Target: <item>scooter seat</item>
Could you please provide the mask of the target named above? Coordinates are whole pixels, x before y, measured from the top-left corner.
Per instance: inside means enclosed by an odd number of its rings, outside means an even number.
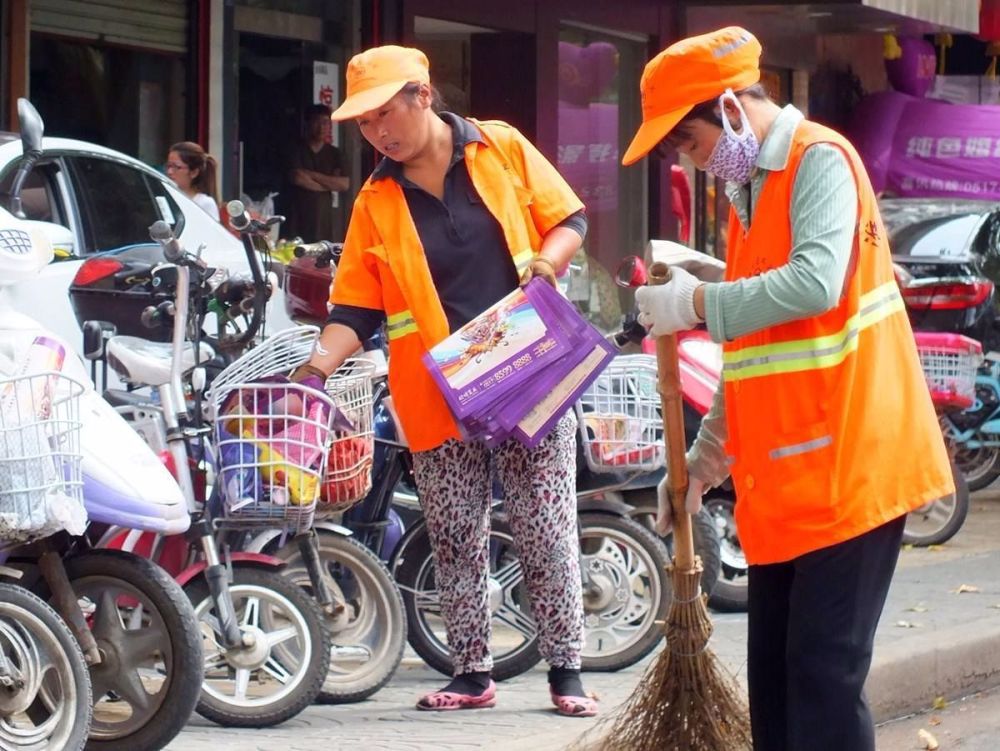
[[[171,369],[172,353],[172,344],[154,342],[137,337],[121,335],[112,337],[107,344],[107,355],[108,363],[117,374],[127,382],[138,385],[159,386],[169,382]],[[212,348],[203,342],[199,347],[199,355],[196,361],[193,343],[186,342],[183,349],[182,360],[182,371],[190,370],[197,364],[210,360],[214,355]]]

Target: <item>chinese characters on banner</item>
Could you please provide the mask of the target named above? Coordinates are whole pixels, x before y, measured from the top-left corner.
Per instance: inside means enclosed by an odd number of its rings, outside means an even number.
[[[900,196],[945,197],[1000,200],[1000,107],[985,105],[960,105],[927,100],[916,99],[905,103],[894,132],[886,177],[886,189]]]
[[[339,105],[339,66],[334,63],[318,61],[313,61],[313,103],[327,105],[332,111]],[[327,133],[326,138],[327,142],[339,147],[339,129],[332,124]]]

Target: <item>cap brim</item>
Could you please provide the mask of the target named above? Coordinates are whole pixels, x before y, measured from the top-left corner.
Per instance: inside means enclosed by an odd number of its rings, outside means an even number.
[[[642,123],[622,159],[622,164],[626,166],[633,164],[647,155],[678,123],[692,109],[694,105],[687,105],[664,114]]]
[[[352,119],[383,105],[404,88],[409,81],[403,80],[380,85],[349,96],[331,115],[331,120],[338,121]]]

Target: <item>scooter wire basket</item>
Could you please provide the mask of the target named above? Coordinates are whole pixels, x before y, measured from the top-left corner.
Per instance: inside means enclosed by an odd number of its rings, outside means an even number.
[[[592,472],[652,471],[663,467],[665,459],[664,436],[655,356],[643,354],[615,357],[575,404],[585,459]]]
[[[971,406],[975,399],[975,379],[978,368],[983,358],[981,344],[971,338],[956,334],[933,332],[914,332],[921,364],[935,408],[943,411],[964,410]]]
[[[376,368],[371,361],[361,358],[348,358],[341,367],[329,377],[324,387],[331,404],[330,415],[345,417],[351,428],[336,420],[330,427],[329,440],[318,501],[323,515],[342,512],[366,496],[371,486],[371,469],[374,449],[371,382]],[[314,326],[299,326],[282,331],[246,353],[217,376],[208,395],[212,416],[218,421],[225,418],[224,405],[231,403],[233,391],[251,381],[275,374],[286,374],[309,358],[320,330]],[[305,517],[289,518],[270,508],[266,519],[284,518],[300,528],[307,526]],[[246,522],[256,512],[240,508],[236,509]],[[235,515],[230,504],[230,518]]]
[[[330,515],[346,511],[364,498],[371,489],[374,448],[372,383],[375,367],[370,360],[349,358],[325,383],[326,392],[351,424],[351,429],[334,430],[328,457],[327,467],[318,509],[319,515]]]
[[[228,394],[235,385],[254,381],[260,378],[280,373],[287,374],[294,368],[309,359],[319,332],[316,326],[297,326],[282,331],[268,338],[254,348],[247,351],[218,374],[213,380],[207,397],[212,410],[212,418],[218,414],[218,410]]]
[[[327,455],[332,437],[331,416],[336,408],[330,397],[319,391],[293,382],[258,382],[237,384],[230,389],[215,424],[215,455],[223,515],[228,524],[274,527],[279,524],[295,534],[304,531],[312,526],[326,468]]]
[[[67,529],[75,534],[82,534],[86,524],[81,466],[80,431],[80,402],[84,387],[75,380],[53,371],[0,379],[0,545],[25,543]]]

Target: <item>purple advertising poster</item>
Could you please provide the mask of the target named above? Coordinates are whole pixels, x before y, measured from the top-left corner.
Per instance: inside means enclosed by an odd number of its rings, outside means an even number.
[[[872,176],[873,185],[879,190],[881,173],[885,175],[885,189],[898,196],[963,198],[1000,201],[1000,106],[956,104],[911,97],[899,93],[883,92],[862,103],[863,117],[857,118],[850,134]]]

